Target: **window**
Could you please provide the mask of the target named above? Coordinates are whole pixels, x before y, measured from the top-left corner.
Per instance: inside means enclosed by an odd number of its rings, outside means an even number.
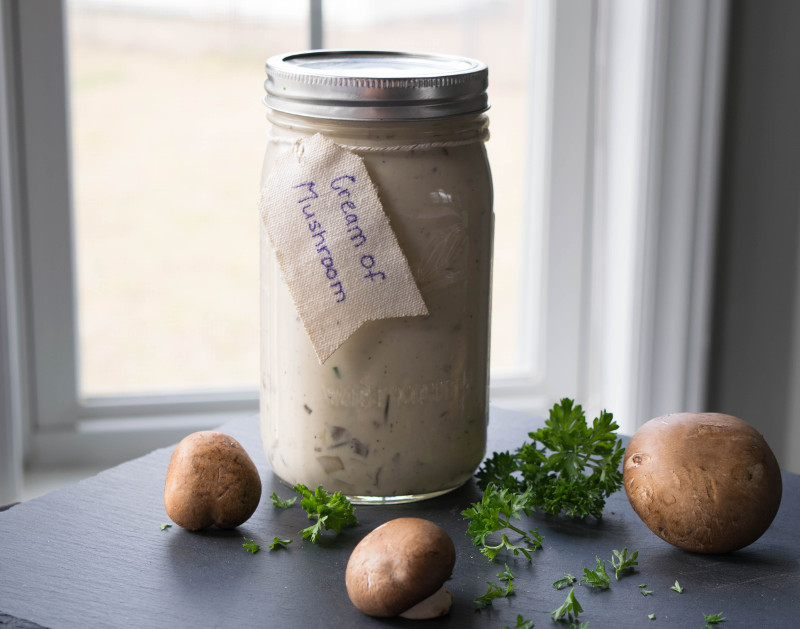
[[[329,47],[415,48],[476,56],[489,63],[492,137],[488,146],[496,184],[496,239],[492,385],[494,403],[541,412],[558,396],[571,395],[593,407],[607,406],[630,431],[652,407],[653,378],[676,385],[658,403],[687,396],[682,373],[703,363],[681,340],[660,373],[645,372],[668,323],[656,315],[663,304],[689,305],[690,315],[675,313],[683,340],[703,332],[704,312],[695,262],[673,270],[663,252],[686,234],[708,238],[715,160],[700,159],[714,154],[724,9],[717,3],[626,2],[622,0],[450,0],[446,2],[329,0],[309,2],[129,2],[125,0],[19,0],[3,4],[3,122],[13,132],[3,136],[3,246],[2,321],[10,350],[4,358],[3,384],[13,395],[13,408],[0,428],[17,444],[23,434],[33,463],[114,462],[176,440],[188,430],[218,425],[237,412],[256,412],[256,279],[254,209],[265,127],[260,99],[265,56],[308,46],[310,36]],[[676,138],[693,137],[703,128],[700,142],[679,143]],[[671,189],[686,192],[681,199],[668,196]]]
[[[258,91],[264,77],[261,61],[265,56],[305,46],[308,16],[302,4],[232,3],[221,14],[218,3],[161,3],[158,8],[142,2],[69,0],[66,4],[69,48],[75,275],[77,324],[78,387],[81,399],[182,390],[255,389],[258,356],[256,239],[252,237],[258,218],[253,210],[256,175],[264,145],[265,113]],[[529,133],[526,77],[530,74],[525,5],[519,0],[483,0],[479,2],[393,3],[328,2],[323,31],[327,47],[421,49],[474,56],[487,62],[492,70],[491,102],[501,114],[492,123],[492,140],[488,146],[495,173],[498,236],[493,365],[496,373],[516,373],[530,358],[516,341],[520,312],[516,299],[523,266],[519,261],[525,189],[525,144]],[[497,41],[514,42],[513,47],[496,45]]]

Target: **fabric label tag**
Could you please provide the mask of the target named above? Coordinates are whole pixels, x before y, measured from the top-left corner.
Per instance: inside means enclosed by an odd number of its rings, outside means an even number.
[[[299,139],[289,151],[279,156],[261,190],[259,211],[295,305],[313,345],[321,364],[365,322],[385,318],[426,315],[428,311],[363,162],[360,157],[317,133],[312,137]]]

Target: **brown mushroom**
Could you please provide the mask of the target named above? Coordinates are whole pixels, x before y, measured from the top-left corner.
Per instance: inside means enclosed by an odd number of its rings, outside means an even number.
[[[443,585],[450,576],[455,562],[455,547],[447,533],[434,522],[418,518],[398,518],[379,526],[362,539],[353,551],[347,565],[345,578],[348,595],[355,606],[365,614],[378,617],[402,616],[416,619],[431,618],[447,614],[452,604],[452,595]]]
[[[778,510],[782,488],[780,470],[774,455],[763,437],[749,424],[734,416],[717,413],[676,413],[650,420],[637,430],[626,448],[623,473],[626,492],[633,509],[654,533],[669,543],[686,550],[703,553],[724,553],[742,548],[754,542],[767,530]]]
[[[214,525],[220,528],[233,528],[245,522],[253,514],[260,500],[262,487],[257,468],[245,450],[237,440],[223,433],[214,431],[200,431],[189,435],[179,442],[172,454],[167,471],[164,494],[164,501],[167,514],[174,522],[185,529],[198,530]]]

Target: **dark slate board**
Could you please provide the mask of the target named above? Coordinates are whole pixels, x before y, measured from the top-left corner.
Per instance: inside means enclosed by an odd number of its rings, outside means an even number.
[[[703,613],[723,612],[726,627],[794,626],[800,618],[800,476],[785,474],[782,506],[770,530],[752,546],[727,556],[696,555],[676,549],[654,536],[633,513],[622,490],[610,498],[602,521],[580,521],[533,515],[525,525],[544,534],[545,544],[532,560],[499,558],[492,564],[468,540],[460,512],[481,495],[473,483],[438,499],[412,505],[356,507],[360,524],[334,537],[330,532],[319,546],[301,540],[297,532],[309,522],[298,506],[285,511],[274,508],[268,498],[273,490],[286,498],[294,492],[275,481],[261,449],[256,417],[231,422],[220,428],[241,441],[256,463],[263,478],[264,497],[254,516],[237,530],[191,533],[174,526],[162,532],[159,525],[168,521],[163,505],[164,476],[172,448],[159,450],[77,484],[0,512],[0,626],[54,629],[140,627],[149,629],[283,627],[448,627],[455,628],[515,626],[517,613],[535,621],[536,628],[566,626],[553,623],[549,613],[563,602],[568,590],[556,591],[551,584],[568,572],[580,577],[584,567],[593,567],[595,555],[610,559],[612,549],[639,550],[639,570],[600,592],[581,585],[574,590],[591,628],[662,627],[703,627]],[[380,523],[405,514],[426,517],[445,527],[457,545],[457,564],[449,586],[456,600],[451,615],[434,621],[378,620],[361,615],[347,600],[343,574],[350,551],[361,537]],[[541,422],[516,413],[492,409],[490,451],[516,447]],[[503,569],[504,559],[516,576],[517,594],[477,613],[472,602]],[[273,535],[295,539],[288,550],[265,550]],[[243,536],[260,543],[263,549],[253,556],[242,548]],[[677,578],[686,590],[680,595],[668,589]],[[637,585],[644,583],[654,594],[643,597]],[[657,615],[651,626],[648,613]]]

